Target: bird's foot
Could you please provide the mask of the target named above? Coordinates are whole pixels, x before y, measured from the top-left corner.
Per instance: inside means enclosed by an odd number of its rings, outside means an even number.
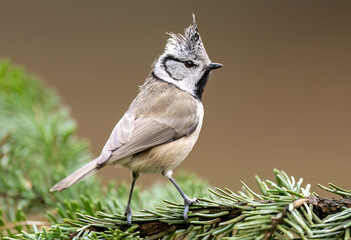
[[[131,223],[133,214],[131,208],[129,204],[127,207],[124,215],[125,215],[127,219],[127,223],[130,225]]]
[[[189,198],[185,198],[184,201],[184,208],[183,217],[186,223],[188,219],[189,206],[194,203],[199,203],[199,201],[195,198],[191,199]]]

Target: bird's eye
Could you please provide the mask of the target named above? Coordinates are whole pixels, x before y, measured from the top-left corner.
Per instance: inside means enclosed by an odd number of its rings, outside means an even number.
[[[185,61],[184,64],[187,68],[190,68],[195,66],[193,62],[189,60],[190,61]]]

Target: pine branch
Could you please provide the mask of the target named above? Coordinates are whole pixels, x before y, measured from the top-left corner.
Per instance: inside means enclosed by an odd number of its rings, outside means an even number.
[[[302,181],[295,183],[294,178],[288,178],[284,172],[275,170],[275,175],[279,182],[263,181],[257,178],[258,184],[265,187],[261,188],[261,193],[254,192],[244,184],[244,190],[237,194],[227,189],[217,189],[211,192],[219,198],[211,199],[206,198],[200,199],[200,204],[195,204],[190,207],[189,219],[187,223],[182,219],[183,205],[169,201],[165,201],[168,206],[151,210],[146,208],[138,215],[134,216],[132,226],[126,224],[125,216],[118,214],[109,214],[101,211],[94,215],[77,213],[76,218],[64,219],[65,223],[53,225],[50,229],[44,231],[48,237],[43,237],[43,232],[38,232],[34,235],[23,233],[17,237],[28,239],[40,236],[44,239],[56,238],[69,239],[76,239],[86,237],[93,239],[113,239],[114,237],[124,239],[181,239],[186,237],[191,239],[195,238],[208,239],[216,238],[227,239],[348,239],[350,235],[351,217],[351,198],[333,199],[331,200],[311,194],[305,188],[301,188]],[[331,184],[328,188],[322,187],[330,191],[337,192],[340,196],[350,195],[350,191],[343,190]]]

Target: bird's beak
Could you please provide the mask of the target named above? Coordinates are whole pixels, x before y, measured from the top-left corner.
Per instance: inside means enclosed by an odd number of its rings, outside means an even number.
[[[222,67],[223,65],[219,63],[211,63],[210,65],[209,63],[208,69],[211,70],[217,69]]]

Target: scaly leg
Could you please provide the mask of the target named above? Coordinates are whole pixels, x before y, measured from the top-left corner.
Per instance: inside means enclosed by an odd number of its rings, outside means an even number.
[[[189,207],[192,203],[196,203],[199,201],[196,198],[190,199],[183,191],[172,177],[172,172],[170,171],[163,174],[163,175],[169,179],[171,181],[178,191],[183,198],[184,200],[184,208],[183,217],[186,222],[188,218]]]
[[[135,172],[132,172],[132,182],[129,196],[128,203],[126,208],[125,215],[127,219],[127,223],[130,224],[131,224],[131,222],[133,214],[131,208],[131,200],[135,183],[139,176],[139,173]]]

